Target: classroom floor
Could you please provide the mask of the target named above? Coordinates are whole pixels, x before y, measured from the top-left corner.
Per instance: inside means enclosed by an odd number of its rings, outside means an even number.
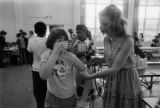
[[[32,92],[32,80],[31,69],[30,65],[24,65],[20,66],[14,65],[16,66],[9,66],[5,68],[2,69],[1,67],[0,72],[0,108],[36,108],[36,106],[34,98]],[[146,98],[146,101],[152,106],[154,106],[158,100],[158,98],[160,95],[160,84],[158,81],[157,83],[153,85],[152,92],[151,92],[144,87],[142,86],[143,93]],[[153,69],[149,71],[156,71]],[[160,78],[156,79],[154,80],[160,80]],[[155,68],[154,65],[153,67]]]
[[[0,70],[0,74],[1,78],[0,83],[1,83],[0,92],[0,108],[36,108],[35,101],[32,94],[32,75],[30,69],[31,69],[29,65],[23,65],[21,66],[10,66],[6,68]]]

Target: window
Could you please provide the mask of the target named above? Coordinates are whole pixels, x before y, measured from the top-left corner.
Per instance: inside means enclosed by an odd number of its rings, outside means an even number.
[[[117,7],[119,7],[122,11],[123,9],[123,0],[82,0],[81,3],[81,23],[85,24],[91,32],[92,34],[93,39],[97,41],[102,41],[104,36],[101,34],[100,30],[99,17],[98,19],[99,15],[99,12],[103,9],[108,5],[113,4],[117,5]]]
[[[145,41],[148,41],[153,39],[155,35],[159,33],[160,31],[160,25],[159,27],[160,23],[160,0],[140,0],[139,5],[139,31],[137,32],[142,33],[143,33],[145,38]]]
[[[138,26],[138,33],[143,33],[144,35],[145,41],[148,41],[153,39],[156,34],[160,33],[160,0],[139,0],[139,5],[138,3],[139,11],[138,20],[139,25]],[[124,7],[123,1],[126,1],[124,0],[80,0],[82,1],[81,4],[82,11],[81,14],[81,23],[86,25],[89,29],[91,32],[94,39],[94,40],[98,41],[102,41],[103,40],[103,36],[101,33],[99,28],[100,28],[99,20],[98,15],[99,17],[99,12],[106,6],[111,4],[115,4],[117,6],[122,10],[123,10],[123,5]],[[132,4],[132,2],[133,1],[129,0],[131,3],[129,4]]]

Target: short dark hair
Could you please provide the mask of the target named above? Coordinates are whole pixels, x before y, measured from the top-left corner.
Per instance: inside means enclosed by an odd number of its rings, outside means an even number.
[[[88,30],[86,26],[84,24],[80,24],[76,26],[76,31],[78,31],[78,30],[86,32]]]
[[[89,40],[91,40],[92,36],[91,37],[91,33],[86,26],[87,25],[81,24],[80,24],[76,26],[76,31],[82,31],[88,33],[86,35]]]
[[[57,40],[62,38],[63,36],[66,42],[67,40],[68,42],[68,36],[65,30],[60,28],[56,28],[51,30],[47,40],[46,43],[46,47],[52,50],[53,48],[53,46]]]
[[[19,29],[19,32],[23,32],[23,29]]]
[[[17,33],[16,36],[17,38],[20,37],[20,33]]]
[[[39,37],[44,37],[44,36],[46,33],[47,26],[46,25],[44,22],[37,22],[34,26],[35,33],[38,34]]]
[[[6,31],[2,30],[0,33],[0,35],[6,35],[8,33]]]

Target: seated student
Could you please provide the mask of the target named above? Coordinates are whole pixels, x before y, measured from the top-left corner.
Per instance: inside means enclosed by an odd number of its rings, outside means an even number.
[[[159,40],[157,39],[153,39],[151,45],[151,47],[159,47],[160,45]]]
[[[142,46],[143,46],[144,38],[143,33],[140,33],[139,36],[139,45]]]
[[[137,70],[139,75],[141,75],[145,73],[147,65],[147,58],[144,52],[136,45],[134,45],[134,51],[136,55],[135,58],[135,66]]]
[[[81,77],[85,78],[89,75],[86,71],[86,67],[85,66],[75,55],[70,52],[66,51],[67,47],[68,36],[66,32],[62,29],[58,28],[51,30],[50,34],[47,40],[46,45],[48,49],[46,52],[44,52],[41,58],[40,77],[47,80],[47,91],[45,104],[45,108],[76,108],[77,101],[75,92],[76,92],[75,73],[75,71],[73,70],[77,69],[77,71],[81,76]]]
[[[155,37],[156,40],[160,41],[160,33],[158,33]]]
[[[139,55],[141,58],[145,58],[145,53],[136,45],[134,45],[135,54]]]
[[[139,43],[139,39],[137,33],[138,32],[133,32],[134,45],[139,46],[140,46]]]

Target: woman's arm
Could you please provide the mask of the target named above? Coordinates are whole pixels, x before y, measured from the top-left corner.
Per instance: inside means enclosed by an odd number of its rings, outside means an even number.
[[[108,75],[117,73],[121,68],[124,64],[126,60],[128,57],[128,56],[130,49],[134,47],[133,45],[134,45],[132,40],[130,39],[126,39],[124,42],[124,43],[121,48],[121,49],[115,59],[112,65],[112,67],[105,70],[101,72],[96,72],[98,73],[91,74],[90,78],[104,77]]]

